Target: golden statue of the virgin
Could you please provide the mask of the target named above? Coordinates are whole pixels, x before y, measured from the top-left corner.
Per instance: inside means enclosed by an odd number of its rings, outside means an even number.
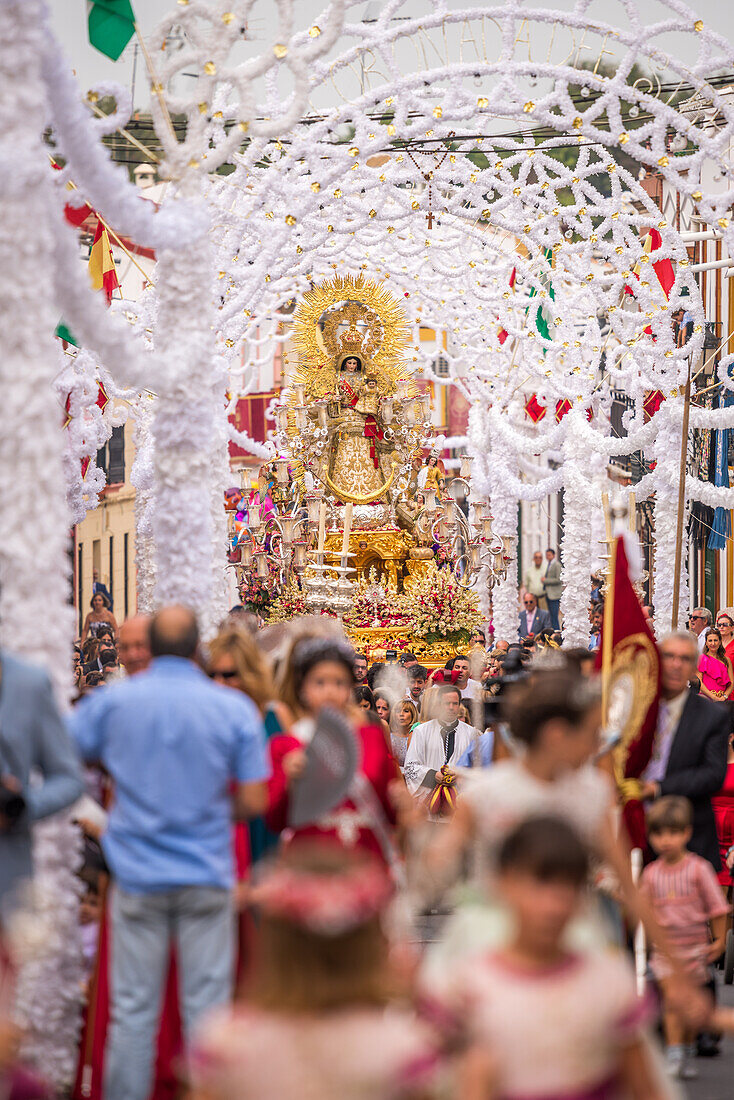
[[[326,432],[326,446],[308,468],[337,500],[362,504],[386,501],[399,469],[411,459],[397,452],[393,425],[404,401],[414,389],[410,371],[400,357],[409,342],[404,314],[390,294],[376,284],[361,279],[338,277],[308,292],[294,317],[294,339],[298,352],[298,363],[291,376],[291,391],[301,392],[309,420]],[[295,416],[293,432],[299,432]]]

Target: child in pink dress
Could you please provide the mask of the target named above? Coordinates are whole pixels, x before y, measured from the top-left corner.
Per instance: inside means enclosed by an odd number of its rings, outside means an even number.
[[[711,863],[686,849],[692,834],[692,812],[689,800],[676,796],[667,796],[656,801],[648,811],[647,826],[651,845],[659,858],[646,867],[642,875],[641,890],[651,901],[657,918],[677,956],[697,983],[703,986],[707,979],[708,965],[721,955],[724,949],[727,907]],[[667,1066],[672,1076],[687,1078],[696,1075],[690,1058],[695,1035],[666,1004],[664,1015]],[[653,971],[661,986],[664,1002],[668,1002],[670,972],[669,963],[654,950],[650,961]]]
[[[439,1066],[438,1047],[433,1028],[419,1020],[409,1004],[394,998],[395,975],[391,970],[381,918],[393,891],[386,870],[372,857],[351,855],[337,846],[296,840],[285,852],[280,862],[253,891],[253,900],[261,915],[253,983],[242,1002],[211,1017],[195,1045],[192,1062],[193,1100],[310,1100],[406,1100],[411,1097],[430,1098]]]
[[[636,996],[633,974],[622,953],[607,951],[577,953],[564,948],[564,937],[583,900],[589,869],[588,852],[572,827],[558,817],[529,817],[506,836],[496,857],[496,887],[513,918],[513,935],[503,946],[462,963],[443,983],[445,992],[434,991],[468,1026],[476,1047],[485,1049],[496,1062],[488,1079],[461,1093],[462,1100],[663,1100],[670,1094],[643,1035],[646,1007]]]

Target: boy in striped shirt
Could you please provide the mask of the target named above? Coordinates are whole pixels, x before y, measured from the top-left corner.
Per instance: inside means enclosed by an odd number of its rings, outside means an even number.
[[[709,862],[686,849],[692,834],[691,804],[685,797],[667,796],[655,801],[647,814],[647,826],[650,843],[659,857],[644,869],[640,889],[652,903],[657,919],[666,933],[672,948],[690,975],[703,986],[707,982],[709,964],[716,960],[724,950],[727,906],[715,873]],[[667,1067],[672,1076],[686,1078],[695,1077],[696,1071],[690,1060],[695,1036],[666,1005],[671,971],[667,960],[654,950],[650,964],[663,992]]]

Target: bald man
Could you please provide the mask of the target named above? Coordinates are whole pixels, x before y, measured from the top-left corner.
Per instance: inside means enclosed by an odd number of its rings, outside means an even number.
[[[150,615],[138,614],[125,620],[119,628],[117,646],[119,660],[129,677],[147,669],[151,661],[150,638]]]
[[[195,663],[199,637],[197,621],[189,609],[173,605],[161,610],[149,620],[150,667],[85,698],[70,716],[71,729],[84,759],[101,762],[115,781],[115,795],[103,846],[115,883],[111,905],[112,969],[112,1026],[106,1073],[105,1100],[148,1100],[152,1082],[155,1040],[172,935],[176,941],[184,1031],[187,1039],[205,1013],[230,1000],[234,967],[232,806],[243,817],[264,812],[269,769],[259,712],[245,694],[213,684]]]

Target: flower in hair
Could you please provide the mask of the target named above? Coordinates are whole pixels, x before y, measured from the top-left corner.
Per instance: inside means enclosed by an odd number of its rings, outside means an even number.
[[[304,871],[293,868],[278,868],[269,873],[252,892],[252,902],[266,914],[287,920],[319,936],[330,937],[340,936],[363,925],[382,910],[392,895],[393,887],[386,873],[377,865],[360,862],[358,866],[336,873],[323,873]]]

